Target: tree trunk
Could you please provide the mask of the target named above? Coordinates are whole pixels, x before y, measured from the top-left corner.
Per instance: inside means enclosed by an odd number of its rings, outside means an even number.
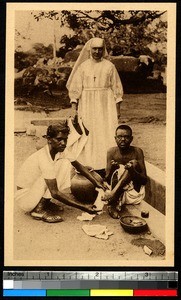
[[[53,26],[54,30],[53,45],[53,59],[56,59],[56,37],[55,22],[55,16],[53,19],[53,24],[54,28]]]

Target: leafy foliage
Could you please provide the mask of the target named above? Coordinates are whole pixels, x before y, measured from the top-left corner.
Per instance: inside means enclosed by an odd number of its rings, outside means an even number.
[[[41,92],[48,94],[51,96],[53,96],[52,90],[56,90],[65,89],[66,82],[69,76],[71,71],[71,67],[62,67],[57,65],[51,66],[46,65],[42,65],[40,66],[31,66],[27,68],[26,69],[23,74],[21,78],[15,81],[15,94],[17,95],[22,94],[25,96],[38,93]]]
[[[167,29],[167,23],[160,18],[165,12],[161,11],[141,10],[132,10],[128,11],[116,10],[106,10],[102,11],[98,10],[95,11],[89,10],[84,11],[80,10],[63,10],[61,11],[42,11],[38,13],[33,13],[36,20],[38,21],[44,18],[54,19],[60,22],[60,26],[66,26],[74,30],[74,35],[71,37],[64,35],[60,42],[65,44],[59,50],[58,55],[64,57],[66,51],[69,51],[76,47],[77,44],[83,44],[92,37],[96,36],[103,37],[105,40],[108,51],[113,55],[129,55],[138,56],[141,54],[152,55],[157,61],[157,56],[163,56],[162,61],[166,56],[166,54],[159,50],[153,54],[149,46],[153,43],[161,43],[163,46],[167,39],[166,33]]]
[[[74,49],[79,45],[83,45],[86,41],[95,36],[104,38],[109,54],[115,56],[122,55],[138,57],[141,55],[148,55],[154,58],[158,66],[166,63],[166,50],[167,34],[167,22],[163,21],[161,17],[165,12],[161,11],[141,10],[143,11],[129,10],[131,11],[113,10],[96,11],[88,10],[84,11],[78,10],[69,10],[56,11],[52,10],[48,11],[31,12],[38,23],[43,17],[54,21],[59,22],[60,26],[66,26],[74,31],[73,35],[68,35],[64,34],[59,41],[62,45],[56,53],[57,57],[63,58],[65,63],[70,62],[72,57],[76,58],[79,53],[79,49]],[[65,88],[65,84],[71,70],[68,66],[65,68],[56,63],[52,66],[48,65],[47,61],[53,58],[53,45],[46,47],[40,43],[36,43],[31,51],[25,53],[18,47],[15,52],[15,68],[19,71],[27,68],[24,73],[22,81],[25,94],[29,94],[35,91],[42,91],[52,95],[52,90],[58,87]],[[150,45],[156,45],[160,44],[162,49],[157,48],[152,52]],[[42,66],[36,63],[42,58]],[[17,39],[21,33],[16,31]],[[22,39],[27,38],[23,36]],[[16,85],[19,84],[17,80]]]
[[[53,56],[53,50],[52,45],[47,46],[47,47],[45,46],[41,43],[38,43],[34,44],[32,49],[26,52],[21,51],[23,50],[16,49],[15,54],[15,68],[19,71],[23,70],[25,68],[35,65],[40,58],[42,58],[46,60],[51,59]]]
[[[59,51],[57,51],[57,57],[61,57],[64,58],[67,52],[73,50],[78,45],[82,42],[81,41],[78,36],[79,35],[75,35],[71,37],[66,36],[68,35],[63,35],[60,40],[61,44],[65,44],[60,48],[59,47]]]

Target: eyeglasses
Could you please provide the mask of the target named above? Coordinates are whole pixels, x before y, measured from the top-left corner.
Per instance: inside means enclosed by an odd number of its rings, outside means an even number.
[[[114,137],[118,140],[125,139],[130,139],[131,136],[129,135],[119,135],[117,136]]]

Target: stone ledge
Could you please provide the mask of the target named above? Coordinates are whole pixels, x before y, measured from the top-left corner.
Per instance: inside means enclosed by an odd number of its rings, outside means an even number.
[[[146,185],[146,194],[145,201],[155,208],[160,212],[163,214],[165,214],[166,208],[166,197],[165,176],[165,172],[161,170],[153,165],[147,162],[146,161],[146,166],[148,178],[148,181]]]
[[[63,117],[59,117],[57,118],[53,118],[39,119],[35,119],[31,120],[31,124],[35,125],[36,126],[47,126],[57,123],[58,121],[68,119]]]
[[[152,178],[156,181],[161,185],[165,186],[165,172],[160,169],[157,167],[146,161],[146,166],[147,172],[150,178]]]

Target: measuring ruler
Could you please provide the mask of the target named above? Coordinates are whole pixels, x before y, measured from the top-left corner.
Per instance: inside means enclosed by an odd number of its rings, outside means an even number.
[[[3,271],[3,286],[4,296],[11,296],[17,294],[20,296],[24,295],[27,296],[76,296],[106,296],[143,296],[143,292],[147,296],[177,296],[178,276],[178,272],[174,271],[143,272],[135,271],[137,272],[109,271],[108,272],[102,271]]]

